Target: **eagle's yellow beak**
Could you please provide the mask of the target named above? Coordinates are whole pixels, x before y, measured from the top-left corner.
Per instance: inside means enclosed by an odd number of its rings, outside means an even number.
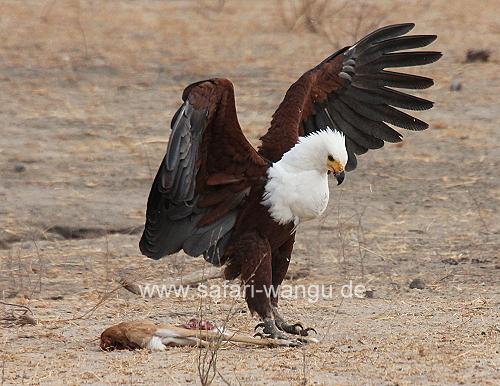
[[[327,160],[327,167],[329,171],[333,173],[337,181],[337,182],[339,186],[343,181],[345,177],[344,166],[339,162],[335,160],[331,161],[332,160]]]

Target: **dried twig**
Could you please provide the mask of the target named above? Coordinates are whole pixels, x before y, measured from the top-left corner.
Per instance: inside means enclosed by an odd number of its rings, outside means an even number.
[[[221,338],[216,340],[209,343],[205,350],[200,346],[198,355],[197,364],[198,375],[202,386],[206,386],[210,385],[213,381],[217,373],[217,369],[216,369],[218,349],[219,349],[222,342],[222,333]],[[203,297],[200,297],[200,302],[199,315],[200,321],[203,321]],[[206,263],[206,261],[203,266],[202,273],[202,279],[204,278]]]
[[[41,293],[42,289],[42,285],[43,267],[43,262],[38,245],[35,239],[33,237],[32,241],[35,247],[36,254],[39,266],[38,269],[38,293]],[[35,292],[35,288],[32,288],[31,293],[28,298],[31,298]]]
[[[341,245],[341,261],[343,265],[344,270],[346,267],[345,262],[346,264],[346,242],[343,227],[344,224],[342,220],[341,211],[341,202],[343,190],[340,190],[339,197],[337,201],[337,212],[338,230],[338,234]]]
[[[307,359],[306,352],[306,345],[303,345],[302,348],[302,379],[300,383],[301,385],[306,386],[308,382],[307,373],[307,364],[306,357]]]
[[[361,206],[354,200],[354,205],[353,205],[357,220],[358,224],[357,223],[356,231],[357,245],[361,268],[361,275],[363,279],[365,274],[364,264],[366,253],[362,245],[365,243],[365,232],[364,227],[362,222],[364,214],[367,208],[367,205],[364,205],[361,209],[357,209]]]
[[[89,59],[88,44],[86,34],[81,21],[81,5],[79,0],[76,2],[77,6],[77,16],[76,21],[77,19],[77,25],[83,41],[84,45],[84,59],[87,60]]]
[[[357,40],[366,33],[379,27],[391,13],[387,12],[387,9],[382,9],[379,3],[364,1],[353,2],[349,1],[334,2],[329,0],[279,0],[278,5],[279,15],[284,26],[290,31],[298,30],[301,27],[309,32],[322,36],[336,48],[338,48]],[[394,11],[394,5],[391,5],[391,11]]]
[[[330,321],[330,322],[323,336],[320,340],[320,341],[324,341],[327,335],[328,336],[330,334],[330,330],[333,325],[343,303],[345,298],[343,296],[337,308],[336,309],[334,314]]]
[[[4,302],[5,301],[0,301],[0,305],[1,304],[12,309],[4,311],[4,315],[0,316],[0,325],[7,327],[19,326],[28,325],[36,325],[37,321],[35,320],[34,315],[31,309],[27,306]]]
[[[180,286],[189,286],[199,284],[212,279],[219,278],[223,278],[223,273],[220,268],[214,267],[210,267],[207,269],[205,269],[191,273],[180,278],[176,279],[170,283],[161,283],[167,288],[172,288]],[[138,295],[142,295],[140,284],[137,283],[137,281],[129,277],[119,277],[118,281],[123,288],[134,294]],[[156,293],[152,293],[150,297],[155,297],[160,296]]]
[[[489,235],[491,233],[488,224],[485,219],[483,213],[482,208],[475,194],[470,191],[472,190],[468,189],[467,188],[467,192],[477,212],[478,218],[480,223],[481,223],[483,230],[481,233],[485,235]]]

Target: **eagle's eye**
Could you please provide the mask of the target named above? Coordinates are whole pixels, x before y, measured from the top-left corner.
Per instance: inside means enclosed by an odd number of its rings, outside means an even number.
[[[334,157],[332,155],[328,155],[328,160],[333,162],[334,161]]]

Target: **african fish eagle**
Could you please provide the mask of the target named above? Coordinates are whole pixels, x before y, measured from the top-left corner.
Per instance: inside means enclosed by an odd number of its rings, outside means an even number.
[[[318,217],[324,212],[329,200],[328,174],[333,174],[339,185],[344,180],[345,172],[356,169],[358,155],[383,147],[384,142],[400,142],[403,136],[389,125],[419,131],[427,128],[428,124],[398,109],[428,110],[434,103],[394,89],[424,89],[433,85],[433,79],[384,69],[388,68],[416,66],[434,62],[442,56],[438,51],[403,51],[427,46],[436,39],[435,35],[406,35],[414,26],[413,22],[383,27],[371,33],[353,45],[341,49],[301,76],[289,89],[273,116],[270,127],[257,151],[247,140],[238,123],[232,82],[226,79],[209,79],[189,85],[182,94],[183,103],[172,119],[168,148],[154,180],[148,200],[145,227],[140,243],[140,251],[155,260],[182,250],[190,256],[203,255],[208,262],[220,266],[225,265],[224,275],[228,280],[240,277],[246,288],[246,301],[251,312],[259,315],[264,335],[274,338],[289,338],[285,333],[305,336],[309,332],[300,323],[288,324],[278,311],[278,296],[275,290],[283,281],[289,265],[297,224]]]

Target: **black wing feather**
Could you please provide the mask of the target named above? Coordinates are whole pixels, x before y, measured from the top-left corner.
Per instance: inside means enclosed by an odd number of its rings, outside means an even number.
[[[411,49],[423,47],[428,45],[435,41],[436,37],[435,35],[413,35],[411,36],[406,36],[382,41],[369,47],[360,53],[360,58],[356,60],[356,65],[360,66],[370,62],[382,56],[382,55],[406,49]]]
[[[220,78],[206,80],[192,84],[185,89],[183,95],[184,102],[174,115],[171,124],[171,132],[168,147],[153,183],[148,199],[145,228],[139,245],[142,254],[155,259],[183,250],[189,255],[196,256],[203,254],[206,260],[217,265],[224,264],[224,249],[231,237],[238,215],[252,186],[264,176],[268,167],[268,162],[259,155],[245,137],[237,120],[233,85],[229,80]],[[223,186],[212,186],[209,182],[212,177],[227,173],[229,168],[231,174],[227,178],[229,182]],[[214,200],[219,194],[226,199]]]
[[[380,87],[375,89],[365,88],[359,88],[353,85],[346,90],[345,95],[346,95],[365,103],[375,105],[384,105],[384,104],[411,110],[426,110],[432,108],[433,103],[427,100],[423,99],[384,87]]]
[[[337,124],[340,129],[344,132],[346,136],[351,138],[355,142],[368,149],[377,149],[383,147],[384,143],[381,139],[369,135],[366,131],[367,119],[358,113],[340,99],[338,99],[330,103],[330,114]]]
[[[198,226],[199,221],[206,215],[210,208],[198,208],[196,204],[197,200],[195,192],[197,168],[196,163],[198,148],[207,125],[207,113],[205,109],[197,110],[186,100],[175,115],[170,129],[172,129],[167,151],[153,183],[148,201],[145,229],[140,242],[140,249],[143,254],[155,259],[177,252],[182,249],[189,255],[196,256],[203,254],[207,260],[216,265],[221,264],[221,249],[224,245],[218,242],[220,238],[227,240],[236,221],[237,212],[233,211],[212,224],[201,227]],[[238,196],[240,200],[234,206],[238,205],[244,197]]]
[[[418,66],[432,63],[438,60],[442,56],[440,53],[428,51],[421,51],[417,52],[404,52],[385,54],[374,60],[356,67],[356,72],[361,74],[373,72],[375,70],[379,70],[390,67],[405,67]]]
[[[386,71],[379,71],[378,73],[370,74],[357,74],[352,83],[355,86],[363,88],[369,88],[390,87],[410,89],[425,89],[431,87],[434,83],[432,79],[420,76]]]
[[[393,89],[424,89],[433,85],[433,80],[425,77],[383,70],[390,67],[408,67],[432,63],[441,57],[441,53],[430,51],[418,51],[396,52],[403,50],[424,47],[436,40],[436,35],[425,35],[403,36],[414,27],[413,22],[384,27],[368,35],[353,46],[342,50],[322,62],[315,70],[320,71],[322,65],[326,65],[328,61],[343,57],[341,69],[336,75],[347,84],[328,94],[327,101],[314,103],[315,118],[309,117],[304,122],[304,127],[307,134],[331,125],[325,120],[323,110],[326,106],[328,114],[336,129],[342,131],[346,137],[346,145],[349,157],[346,170],[354,170],[357,164],[356,155],[363,154],[368,150],[382,147],[385,142],[399,142],[403,136],[387,124],[411,130],[425,130],[428,124],[397,109],[426,110],[433,107],[433,102]]]
[[[415,25],[414,23],[403,23],[401,24],[391,25],[383,27],[369,34],[356,43],[355,45],[360,53],[366,48],[381,41],[400,36],[404,35],[413,29]]]
[[[283,154],[294,146],[299,138],[330,127],[344,133],[346,138],[346,146],[349,157],[345,170],[354,170],[357,164],[356,156],[369,150],[383,147],[384,141],[399,142],[402,136],[391,125],[412,130],[423,130],[429,127],[426,123],[403,112],[398,109],[425,110],[432,108],[433,102],[394,89],[425,89],[433,85],[433,79],[403,73],[398,70],[390,71],[384,69],[393,67],[397,68],[415,66],[432,63],[442,57],[441,53],[432,51],[406,51],[427,46],[436,39],[436,35],[423,35],[403,36],[414,28],[414,23],[407,23],[387,26],[370,33],[352,46],[342,48],[302,75],[288,90],[283,100],[274,114],[268,132],[261,137],[262,143],[258,152],[273,162],[280,160]]]

